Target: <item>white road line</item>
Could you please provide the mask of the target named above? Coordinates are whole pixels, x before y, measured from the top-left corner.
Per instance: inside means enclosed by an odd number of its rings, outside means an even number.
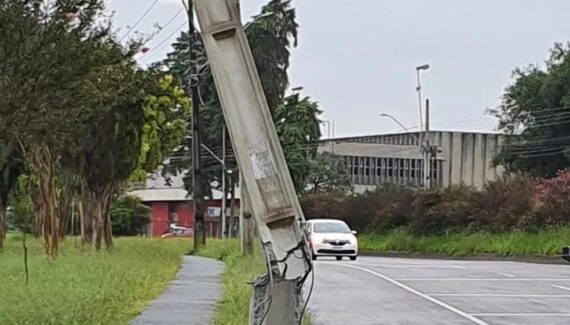
[[[441,266],[419,265],[413,265],[397,264],[393,265],[387,264],[376,264],[360,263],[358,264],[362,266],[379,267],[383,268],[410,269],[466,269],[466,267],[464,266]]]
[[[556,288],[568,291],[570,291],[570,288],[568,287],[557,285],[552,284],[551,286]]]
[[[357,266],[345,264],[329,264],[332,265],[336,265],[344,267],[356,269],[361,271],[366,272],[380,278],[398,287],[418,296],[452,312],[458,315],[471,321],[476,324],[481,325],[491,325],[476,317],[458,309],[441,301],[429,296],[398,281],[387,276],[368,269]]]
[[[473,316],[486,317],[570,317],[570,314],[566,313],[476,313],[478,314],[473,314]]]
[[[497,281],[501,282],[505,281],[510,282],[518,282],[516,281],[525,282],[566,282],[570,281],[570,279],[566,278],[555,279],[549,278],[551,279],[547,279],[535,278],[537,279],[529,278],[469,278],[401,278],[397,281],[415,282],[420,281],[466,281],[464,282],[471,281],[480,281],[484,282],[486,281],[493,282]]]
[[[434,294],[425,294],[434,297],[495,297],[518,298],[570,298],[570,295],[551,295],[543,294],[545,295],[535,294],[537,295],[529,294],[496,294],[476,293],[468,294],[470,293],[458,294],[450,294],[442,293],[440,294],[436,293]]]
[[[512,278],[516,277],[515,276],[515,275],[507,273],[501,272],[497,272],[497,274],[507,277]]]

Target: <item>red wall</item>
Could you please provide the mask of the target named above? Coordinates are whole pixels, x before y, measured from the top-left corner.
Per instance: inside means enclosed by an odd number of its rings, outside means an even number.
[[[169,228],[168,221],[168,202],[151,202],[151,237],[159,237]]]
[[[170,202],[150,202],[151,210],[151,237],[160,237],[169,227],[168,214]],[[192,202],[176,202],[176,212],[178,216],[178,220],[177,224],[184,227],[191,228],[193,227],[193,219]],[[212,236],[216,236],[214,229],[217,228],[217,219],[216,222],[206,222],[206,227],[213,228],[207,233]],[[207,201],[205,205],[208,207],[221,207],[221,203],[220,199],[215,201]],[[239,200],[235,200],[235,205],[236,209],[239,209]],[[230,208],[230,203],[228,200],[227,204]]]
[[[178,223],[179,225],[188,228],[193,228],[193,216],[192,203],[190,202],[181,202],[177,205]]]

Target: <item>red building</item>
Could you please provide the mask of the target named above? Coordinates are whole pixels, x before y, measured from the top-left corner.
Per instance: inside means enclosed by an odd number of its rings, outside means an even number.
[[[193,228],[193,219],[192,200],[187,196],[187,192],[183,187],[182,179],[173,179],[171,186],[166,185],[164,179],[154,174],[144,185],[130,192],[130,195],[138,197],[151,208],[151,223],[148,229],[148,235],[154,237],[159,237],[168,231],[171,225],[181,226],[187,228]],[[213,192],[213,199],[205,202],[205,215],[206,227],[208,235],[212,237],[217,237],[220,231],[220,227],[222,199],[222,192],[215,190]],[[226,213],[228,226],[232,219],[235,226],[239,221],[239,188],[237,188],[234,203],[233,219],[229,217],[231,214],[230,201],[228,198]]]

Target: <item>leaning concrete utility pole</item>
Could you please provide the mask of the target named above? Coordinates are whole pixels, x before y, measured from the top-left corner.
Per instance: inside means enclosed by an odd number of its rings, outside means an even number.
[[[202,188],[201,132],[200,129],[200,102],[198,90],[198,81],[197,63],[195,47],[195,34],[193,0],[188,0],[187,12],[188,10],[189,32],[190,72],[189,83],[192,108],[191,124],[192,138],[192,194],[194,229],[194,250],[206,244],[206,234],[204,218],[203,201],[204,196]]]
[[[202,36],[229,132],[234,146],[237,159],[248,194],[267,265],[268,273],[254,281],[254,289],[250,309],[250,325],[300,325],[304,308],[304,302],[302,298],[302,288],[312,269],[311,258],[305,234],[302,228],[304,219],[277,135],[247,39],[242,27],[237,0],[195,0],[196,14],[201,26]]]
[[[249,197],[247,193],[247,189],[243,180],[243,177],[240,172],[240,188],[241,192],[240,201],[240,240],[241,252],[243,256],[250,256],[254,254],[254,244],[255,222],[253,218],[253,214],[251,210],[251,203]]]

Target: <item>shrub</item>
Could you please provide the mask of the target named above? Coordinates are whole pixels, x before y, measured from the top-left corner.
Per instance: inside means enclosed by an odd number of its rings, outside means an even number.
[[[367,213],[372,216],[372,222],[367,230],[378,232],[383,232],[402,227],[407,226],[413,213],[413,203],[416,198],[417,192],[409,187],[398,186],[389,184],[385,184],[372,193],[371,191],[371,198],[374,202]]]
[[[414,235],[439,235],[451,232],[480,231],[495,233],[506,232],[516,230],[535,231],[554,226],[570,226],[570,171],[564,171],[550,179],[534,179],[521,176],[506,176],[498,180],[488,183],[480,190],[464,186],[455,186],[447,188],[422,191],[390,184],[379,186],[376,190],[346,197],[329,194],[314,195],[303,199],[303,207],[308,217],[319,217],[343,219],[356,230],[379,233],[385,233],[398,228],[405,228]]]
[[[472,188],[464,186],[454,186],[449,188],[433,190],[420,193],[414,203],[413,217],[409,225],[410,231],[415,234],[421,235],[436,234],[440,234],[454,230],[467,229],[473,220],[473,213],[475,209],[474,198],[476,191]]]
[[[316,194],[312,194],[301,197],[300,201],[304,214],[307,219],[324,218],[328,218],[341,219],[344,215],[343,211],[346,197],[328,193],[318,193]]]
[[[116,199],[112,202],[110,210],[113,235],[118,236],[133,236],[145,233],[145,228],[150,222],[150,209],[146,206],[137,198],[129,196],[124,196]]]
[[[556,177],[549,179],[540,180],[536,188],[537,208],[532,218],[526,221],[526,227],[535,229],[547,226],[553,226],[566,225],[570,224],[570,170],[566,170],[558,173]]]
[[[531,216],[536,203],[535,194],[535,188],[536,184],[534,180],[526,177],[518,176],[510,177],[506,176],[496,181],[488,182],[480,192],[474,196],[476,209],[476,216],[471,226],[473,228],[491,231],[492,232],[501,232],[515,229],[521,227],[525,219]]]

